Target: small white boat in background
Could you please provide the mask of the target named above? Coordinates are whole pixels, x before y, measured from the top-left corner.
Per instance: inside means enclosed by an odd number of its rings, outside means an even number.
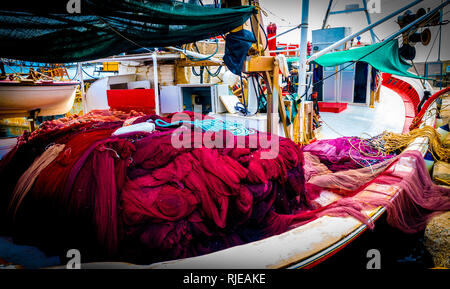
[[[20,81],[2,80],[0,83],[0,118],[22,117],[36,116],[47,116],[63,114],[67,113],[72,108],[74,101],[78,84],[77,82],[55,81],[48,81],[44,80],[40,81]]]

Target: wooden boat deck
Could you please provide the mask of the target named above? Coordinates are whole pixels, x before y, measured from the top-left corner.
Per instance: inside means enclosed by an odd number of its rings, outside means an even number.
[[[376,103],[374,108],[370,108],[366,106],[350,104],[347,107],[347,109],[339,113],[323,112],[320,113],[323,122],[321,127],[316,135],[317,139],[331,139],[343,136],[356,136],[366,138],[380,134],[384,131],[388,131],[396,133],[402,133],[405,120],[405,107],[402,98],[396,93],[390,89],[382,86],[380,96],[380,103]]]

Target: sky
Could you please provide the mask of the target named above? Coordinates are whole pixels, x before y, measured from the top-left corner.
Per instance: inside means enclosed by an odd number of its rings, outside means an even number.
[[[261,7],[267,11],[268,17],[263,16],[265,26],[272,22],[277,23],[277,34],[299,24],[301,19],[301,0],[260,0]],[[352,33],[357,31],[367,26],[367,20],[364,12],[356,12],[352,13],[330,15],[328,19],[328,24],[332,27],[351,27]],[[429,53],[429,61],[436,61],[438,57],[439,37],[439,27],[431,27],[431,42],[427,47],[420,44],[416,44],[416,55],[415,62],[424,62]],[[325,15],[329,0],[310,0],[309,19],[309,33],[308,40],[311,40],[311,30],[320,29]],[[380,0],[381,13],[374,13],[370,14],[372,23],[384,17],[390,13],[412,2],[412,0]],[[394,22],[398,18],[394,16],[391,20],[376,27],[374,31],[379,38],[382,39],[387,37],[394,32],[399,30],[398,24]],[[441,60],[450,60],[450,24],[442,26],[441,56]],[[346,5],[353,4],[358,4],[362,8],[362,0],[333,0],[332,11],[344,10]],[[278,38],[281,43],[299,43],[300,39],[300,30],[296,30]],[[434,8],[441,3],[442,0],[425,0],[409,9],[414,13],[420,8]],[[369,43],[371,42],[370,32],[367,32],[362,35],[362,41]],[[450,19],[450,4],[444,10],[444,20]],[[433,44],[434,40],[437,36],[434,47]]]

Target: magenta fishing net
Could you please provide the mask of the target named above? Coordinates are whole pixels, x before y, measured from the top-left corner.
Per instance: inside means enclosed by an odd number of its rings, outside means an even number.
[[[203,116],[186,112],[187,122],[170,124],[179,120],[176,114],[164,118],[153,115],[127,114],[118,112],[96,111],[82,117],[44,123],[39,131],[21,136],[18,146],[1,161],[0,168],[2,182],[6,188],[0,197],[0,207],[3,213],[1,228],[4,232],[13,235],[16,241],[36,245],[57,251],[75,246],[88,252],[88,260],[122,260],[139,263],[146,263],[200,255],[279,234],[312,221],[322,216],[352,216],[373,227],[363,210],[381,205],[387,207],[389,223],[407,232],[414,232],[423,228],[426,221],[435,211],[448,210],[449,190],[432,184],[420,153],[406,152],[399,156],[378,154],[366,141],[356,138],[343,138],[319,141],[301,148],[288,139],[260,132],[236,135],[232,130],[226,129],[204,131],[193,122]],[[382,194],[375,192],[368,198],[361,198],[358,193],[373,183],[395,185],[401,188],[393,202],[386,201]],[[157,126],[154,132],[134,132],[118,136],[111,135],[117,128],[147,121],[157,123],[159,119],[168,126]],[[60,153],[46,162],[39,157],[54,144],[65,145]],[[7,208],[11,201],[20,197],[23,190],[14,190],[15,186],[28,188],[13,217]],[[173,146],[174,136],[180,140],[180,132],[191,132],[195,137],[182,139],[185,146]],[[338,197],[327,203],[321,201],[324,190]],[[206,139],[214,143],[217,147],[201,146],[194,133],[200,135],[200,143]],[[413,171],[399,170],[407,158]],[[33,179],[24,181],[24,173],[32,175]],[[273,147],[277,147],[277,153],[268,158]]]

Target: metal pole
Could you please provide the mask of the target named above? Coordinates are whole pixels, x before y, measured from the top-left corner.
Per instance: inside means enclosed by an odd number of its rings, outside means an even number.
[[[367,7],[367,2],[366,0],[362,0],[364,8],[364,10],[368,24],[369,25],[371,25],[371,20]],[[370,29],[371,36],[372,40],[372,43],[376,43],[375,37],[375,33],[374,33],[373,29]]]
[[[273,36],[269,38],[268,37],[268,41],[283,35],[292,31],[296,29],[302,28],[301,27],[301,25],[299,25],[297,26],[292,28],[277,35]]]
[[[298,97],[300,97],[300,112],[299,110],[301,120],[300,123],[300,138],[301,142],[303,142],[305,114],[304,109],[304,104],[303,99],[305,99],[304,95],[306,91],[306,69],[307,65],[308,65],[306,61],[307,57],[307,44],[309,12],[309,0],[302,0],[302,15],[300,33],[301,33],[300,44],[299,60],[298,75]]]
[[[80,89],[82,97],[83,114],[84,113],[85,115],[88,111],[87,110],[86,96],[84,82],[83,78],[82,63],[80,62],[77,63],[78,73],[78,80],[80,84]]]
[[[299,60],[298,77],[298,97],[302,97],[306,90],[306,69],[307,65],[306,61],[307,57],[306,58],[307,48],[308,24],[309,10],[309,0],[302,0],[302,15],[300,33],[301,33],[300,44]]]
[[[318,52],[312,55],[308,60],[308,62],[310,62],[325,54],[334,49],[340,46],[346,42],[367,31],[372,29],[373,28],[386,21],[400,13],[417,4],[423,1],[424,0],[417,0],[413,2],[398,10],[394,12],[374,23],[361,30],[346,37],[337,42]]]
[[[159,82],[158,78],[157,57],[157,51],[156,49],[152,56],[153,64],[153,80],[154,88],[155,108],[155,114],[158,115],[160,114],[159,95],[159,88],[158,84]]]
[[[323,21],[322,28],[320,29],[325,29],[328,18],[331,8],[333,1],[334,0],[330,0],[329,3],[326,13],[326,14]]]

